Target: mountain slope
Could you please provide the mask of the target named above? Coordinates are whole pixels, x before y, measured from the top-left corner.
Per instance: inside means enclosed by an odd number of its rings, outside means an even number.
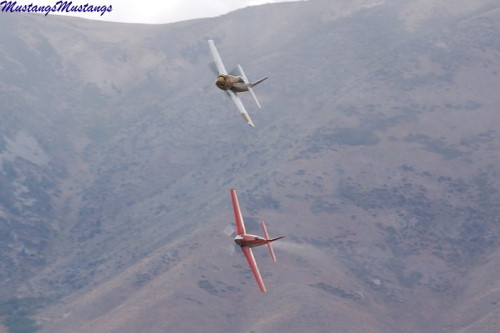
[[[3,110],[1,127],[2,195],[2,268],[2,298],[41,297],[46,304],[34,317],[42,327],[41,332],[287,331],[340,332],[496,332],[498,328],[498,213],[499,185],[498,94],[500,60],[499,9],[495,2],[367,1],[313,1],[252,7],[217,18],[154,26],[105,23],[59,17],[9,16],[0,23],[6,32],[0,36]],[[286,235],[285,240],[276,243],[278,262],[272,264],[264,248],[254,251],[270,294],[260,295],[244,259],[223,231],[233,220],[228,190],[236,186],[249,229],[259,233],[257,219],[266,219],[271,235]],[[214,39],[228,69],[240,62],[250,79],[269,75],[271,79],[255,88],[264,110],[258,110],[247,96],[242,97],[257,127],[247,128],[230,101],[213,85],[207,39]]]

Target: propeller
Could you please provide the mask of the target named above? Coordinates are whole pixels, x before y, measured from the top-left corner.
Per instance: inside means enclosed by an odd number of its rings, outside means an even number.
[[[213,62],[209,62],[207,65],[212,73],[215,75],[218,75],[219,74],[217,68],[215,64],[215,62],[211,61]]]
[[[236,231],[234,225],[230,224],[228,224],[222,232],[228,236],[236,237]]]
[[[232,224],[228,224],[224,229],[222,232],[227,236],[233,239],[236,235],[236,230],[234,225]],[[231,256],[235,254],[238,246],[232,240],[229,245],[225,246],[223,252]]]
[[[212,73],[217,76],[219,73],[216,66],[215,62],[211,61],[213,62],[209,62],[207,65]],[[234,67],[227,73],[230,75],[235,76],[239,76],[238,67]]]
[[[230,75],[235,76],[239,76],[238,67],[235,67],[231,69],[228,73]]]

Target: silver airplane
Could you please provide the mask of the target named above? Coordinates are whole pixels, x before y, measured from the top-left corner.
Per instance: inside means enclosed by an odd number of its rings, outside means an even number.
[[[231,98],[240,112],[246,123],[255,128],[255,126],[247,112],[241,100],[237,94],[241,92],[249,91],[254,99],[258,107],[262,108],[252,88],[269,77],[265,77],[257,81],[250,83],[247,78],[241,66],[237,65],[241,76],[237,76],[229,75],[226,70],[219,54],[212,39],[208,41],[209,45],[218,73],[215,83],[218,88],[225,91]]]

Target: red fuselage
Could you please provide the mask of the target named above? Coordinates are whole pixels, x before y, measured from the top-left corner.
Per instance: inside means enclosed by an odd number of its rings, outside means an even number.
[[[249,234],[243,234],[241,235],[237,235],[234,240],[239,246],[246,247],[250,247],[250,248],[264,245],[268,243],[269,241],[264,238],[255,235]]]

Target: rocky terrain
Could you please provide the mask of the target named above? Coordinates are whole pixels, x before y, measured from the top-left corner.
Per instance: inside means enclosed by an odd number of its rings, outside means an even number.
[[[5,332],[289,332],[498,332],[500,328],[500,207],[500,113],[500,5],[495,1],[314,0],[251,7],[219,17],[162,25],[118,24],[63,17],[0,13],[0,255],[0,316]],[[266,219],[271,236],[286,235],[275,247],[278,262],[272,263],[265,248],[254,251],[269,292],[260,294],[245,260],[234,245],[227,226],[234,224],[228,188],[236,186],[248,229],[260,234],[257,219]],[[228,98],[214,86],[207,40],[214,39],[227,68],[241,64],[250,78],[271,77],[255,89],[263,108],[259,110],[247,95],[242,98],[257,127],[247,127]]]

